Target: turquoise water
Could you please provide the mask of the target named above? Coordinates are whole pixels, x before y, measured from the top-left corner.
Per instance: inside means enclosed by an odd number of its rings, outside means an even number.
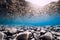
[[[55,15],[51,16],[45,16],[33,17],[29,18],[25,17],[21,18],[19,17],[14,19],[10,18],[0,18],[0,24],[7,25],[24,25],[31,26],[31,25],[35,26],[39,26],[52,25],[60,25],[60,15]]]

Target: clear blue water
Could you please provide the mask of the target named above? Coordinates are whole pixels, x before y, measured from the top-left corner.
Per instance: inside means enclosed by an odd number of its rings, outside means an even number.
[[[60,25],[60,15],[54,15],[52,16],[46,16],[34,17],[29,18],[25,17],[23,18],[19,18],[19,17],[14,19],[10,18],[0,18],[0,24],[7,25],[24,25],[31,26],[31,25],[35,26],[39,26],[52,25]]]

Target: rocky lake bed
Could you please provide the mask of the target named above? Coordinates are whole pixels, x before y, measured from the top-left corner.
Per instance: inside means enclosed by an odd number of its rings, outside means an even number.
[[[0,40],[60,40],[60,26],[51,26],[49,27],[50,26],[40,27],[22,27],[24,26],[16,27],[10,27],[0,26]]]

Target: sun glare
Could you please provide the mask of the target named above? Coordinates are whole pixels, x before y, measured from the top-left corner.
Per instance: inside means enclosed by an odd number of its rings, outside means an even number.
[[[54,1],[55,1],[55,2],[59,0],[26,0],[26,1],[39,6],[44,6]]]

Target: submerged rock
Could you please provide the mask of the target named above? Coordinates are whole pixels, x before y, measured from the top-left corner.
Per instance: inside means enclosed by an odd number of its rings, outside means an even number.
[[[57,31],[54,30],[58,27],[47,27],[43,28],[45,27],[40,27],[40,29],[37,28],[39,27],[35,27],[29,28],[31,27],[27,28],[29,27],[18,27],[20,28],[14,27],[9,27],[11,28],[7,27],[4,27],[4,29],[5,30],[0,30],[0,40],[60,40],[60,33]],[[2,27],[0,27],[0,29],[2,29]]]

